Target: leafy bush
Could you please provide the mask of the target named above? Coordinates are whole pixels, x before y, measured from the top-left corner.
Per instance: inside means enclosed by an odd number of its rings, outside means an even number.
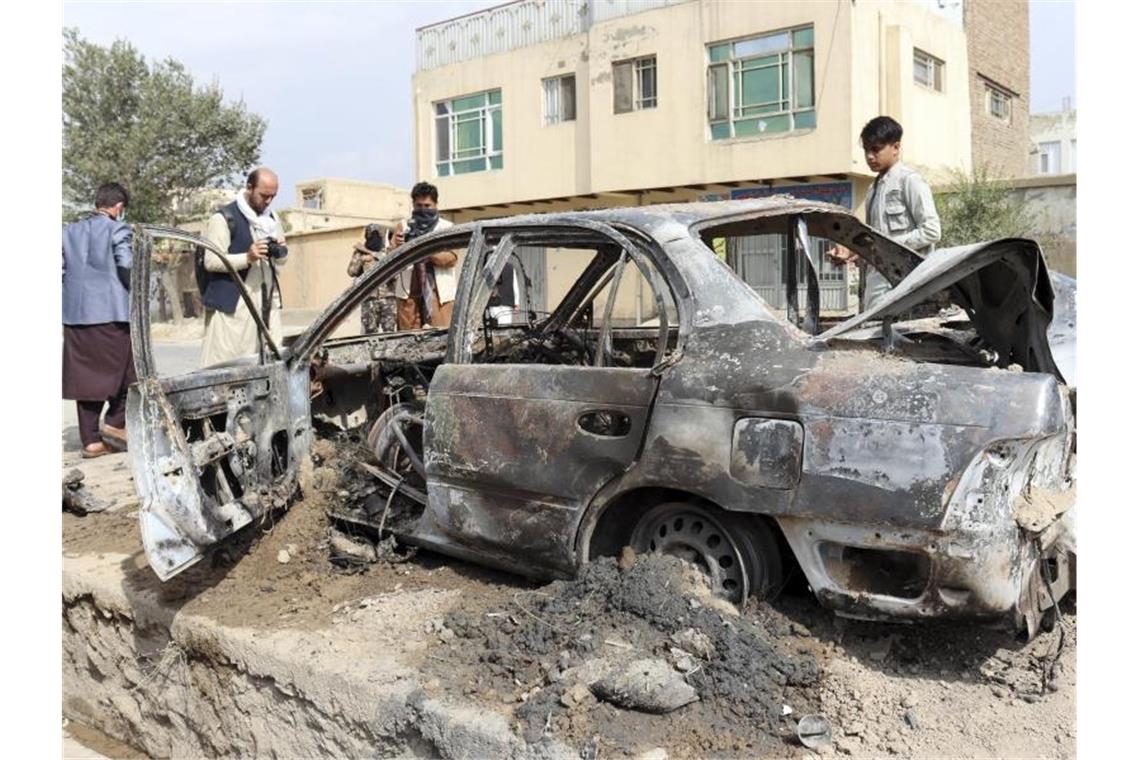
[[[934,196],[941,222],[942,234],[938,247],[948,247],[1009,237],[1030,237],[1035,223],[1035,215],[1029,211],[1008,182],[995,177],[990,167],[983,164],[969,174],[959,171],[955,172],[950,187]]]

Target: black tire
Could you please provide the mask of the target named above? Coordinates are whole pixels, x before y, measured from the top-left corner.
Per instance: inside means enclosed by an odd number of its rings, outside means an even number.
[[[704,502],[667,502],[649,509],[636,523],[630,535],[630,545],[639,553],[650,552],[672,554],[695,564],[708,576],[714,594],[735,604],[742,603],[749,594],[763,600],[773,598],[783,586],[783,567],[778,545],[769,527],[758,518],[726,512]]]

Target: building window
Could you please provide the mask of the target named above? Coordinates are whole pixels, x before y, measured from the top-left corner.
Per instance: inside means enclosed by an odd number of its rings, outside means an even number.
[[[993,117],[1007,122],[1011,120],[1011,112],[1012,96],[1008,93],[986,84],[986,94],[989,112]]]
[[[436,166],[438,177],[502,168],[502,115],[501,90],[497,89],[434,103],[436,134]]]
[[[924,88],[939,92],[944,92],[943,75],[944,62],[916,48],[914,48],[914,77],[915,83]]]
[[[548,125],[575,120],[576,102],[575,75],[564,76],[542,79],[544,98],[544,123]]]
[[[1077,173],[1077,140],[1073,138],[1070,142],[1070,153],[1069,172],[1073,173]]]
[[[1061,143],[1058,141],[1044,142],[1038,144],[1039,158],[1038,174],[1055,174],[1060,173],[1061,167]]]
[[[622,113],[642,109],[655,108],[657,104],[656,56],[650,56],[614,63],[613,68],[614,96],[614,113]]]
[[[808,26],[739,40],[714,44],[708,47],[708,119],[712,139],[723,139],[815,127],[813,27]]]
[[[321,209],[323,206],[323,191],[319,188],[307,189],[302,190],[302,207],[308,209]]]

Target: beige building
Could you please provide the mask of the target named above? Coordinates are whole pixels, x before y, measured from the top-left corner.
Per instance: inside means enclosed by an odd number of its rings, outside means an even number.
[[[1071,108],[1071,100],[1065,97],[1061,111],[1036,114],[1030,116],[1029,136],[1032,147],[1030,157],[1030,173],[1036,175],[1047,175],[1077,173],[1077,158],[1076,111]]]
[[[407,189],[387,184],[348,179],[323,178],[297,183],[295,205],[277,211],[288,233],[355,227],[362,228],[371,221],[393,226],[398,219],[406,218],[410,213],[410,202]]]
[[[878,114],[892,115],[904,125],[904,159],[937,183],[953,170],[970,170],[974,159],[972,94],[976,75],[969,60],[971,41],[962,4],[925,0],[839,2],[675,0],[520,0],[417,30],[417,71],[413,78],[416,137],[416,176],[440,187],[440,206],[458,221],[528,212],[789,193],[834,202],[859,211],[872,179],[857,138],[863,123]],[[778,240],[758,240],[747,251],[728,251],[730,261],[772,305],[780,307]],[[847,268],[834,270],[823,260],[825,310],[844,311],[850,308]],[[994,14],[976,14],[979,23],[989,23]]]

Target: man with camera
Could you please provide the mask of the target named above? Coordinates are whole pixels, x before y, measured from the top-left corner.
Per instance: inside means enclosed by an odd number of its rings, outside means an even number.
[[[278,287],[276,269],[284,264],[288,252],[279,220],[268,208],[278,191],[278,177],[268,168],[257,168],[248,175],[245,189],[229,204],[219,209],[208,221],[205,238],[226,253],[230,263],[240,276],[251,295],[254,306],[267,324],[274,342],[281,344],[280,292]],[[202,301],[206,311],[206,327],[200,362],[203,367],[256,353],[258,349],[258,330],[256,322],[241,296],[239,288],[215,253],[206,252],[203,258],[204,278],[202,285]]]

